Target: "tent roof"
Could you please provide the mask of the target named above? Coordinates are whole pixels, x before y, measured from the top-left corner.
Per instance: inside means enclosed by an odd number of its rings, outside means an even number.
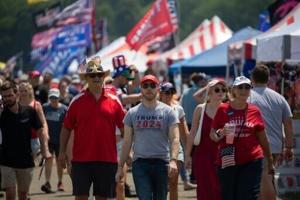
[[[244,48],[244,53],[243,58],[246,59],[255,59],[256,57],[256,44],[257,40],[262,39],[267,37],[271,37],[281,35],[287,34],[294,35],[298,35],[300,31],[294,30],[298,27],[300,27],[300,2],[293,10],[286,15],[283,19],[273,26],[267,31],[261,34],[249,39],[232,44],[232,48]]]
[[[220,66],[218,67],[223,67],[227,65],[227,48],[229,44],[239,41],[247,39],[259,34],[261,32],[250,27],[247,27],[242,29],[236,33],[229,39],[217,46],[213,48],[195,56],[190,59],[179,62],[172,65],[171,68],[180,68],[178,67],[186,68],[193,67],[191,68],[200,67],[215,67]]]
[[[158,59],[164,60],[168,58],[174,60],[187,59],[204,51],[212,48],[221,43],[225,41],[232,36],[232,31],[228,27],[218,16],[214,16],[210,21],[206,19],[188,36],[178,45],[172,49],[158,56]]]
[[[105,69],[106,70],[108,69],[112,71],[113,69],[112,63],[112,59],[114,56],[121,55],[121,54],[125,56],[127,62],[126,63],[130,65],[130,64],[134,64],[138,69],[140,72],[144,72],[147,68],[147,64],[146,64],[149,58],[145,53],[144,46],[138,51],[131,50],[129,46],[126,42],[124,36],[118,38],[111,43],[110,44],[99,51],[94,55],[89,58],[88,59],[88,60],[95,56],[100,56],[102,65]]]

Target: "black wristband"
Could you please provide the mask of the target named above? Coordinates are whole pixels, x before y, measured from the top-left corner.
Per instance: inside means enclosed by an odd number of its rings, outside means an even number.
[[[219,134],[221,130],[219,128],[216,132],[216,134],[220,139],[221,135]]]

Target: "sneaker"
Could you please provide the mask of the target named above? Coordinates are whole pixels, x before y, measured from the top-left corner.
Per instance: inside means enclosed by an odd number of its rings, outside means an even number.
[[[46,182],[45,184],[41,186],[41,190],[46,193],[55,193],[51,190],[51,186],[49,182]]]
[[[189,183],[189,182],[185,184],[184,185],[184,191],[192,190],[197,188],[197,185],[195,184]]]
[[[137,197],[137,194],[136,194],[131,190],[129,185],[126,183],[125,184],[125,197],[130,197],[128,198],[133,197]]]
[[[64,190],[65,192],[64,187],[62,182],[58,182],[57,187],[57,191],[63,192]]]

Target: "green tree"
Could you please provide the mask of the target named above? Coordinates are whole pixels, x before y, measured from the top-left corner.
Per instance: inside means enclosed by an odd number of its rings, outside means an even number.
[[[257,25],[259,13],[267,8],[267,6],[274,0],[247,0],[247,2],[238,0],[211,0],[207,1],[201,0],[174,0],[179,4],[180,28],[180,35],[182,40],[201,23],[204,19],[208,19],[217,14],[234,32],[249,25],[255,28]],[[0,0],[0,61],[5,61],[10,57],[20,51],[24,51],[24,55],[28,55],[30,51],[32,36],[38,31],[34,26],[32,17],[32,13],[51,5],[56,2],[60,2],[64,7],[70,4],[76,0],[52,0],[46,3],[42,3],[30,6],[26,4],[26,0]],[[106,18],[108,23],[108,32],[111,40],[121,36],[125,36],[144,15],[148,11],[154,0],[96,0],[96,19]]]

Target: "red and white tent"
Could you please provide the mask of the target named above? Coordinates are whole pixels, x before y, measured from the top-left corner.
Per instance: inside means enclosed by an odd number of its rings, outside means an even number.
[[[232,32],[222,20],[218,16],[214,16],[210,21],[206,19],[184,40],[178,45],[174,48],[157,57],[163,60],[170,59],[175,60],[186,59],[190,58],[219,44],[230,38],[232,36]]]
[[[229,54],[231,53],[230,52],[238,52],[242,56],[241,59],[256,59],[257,56],[256,49],[257,40],[264,38],[275,36],[281,33],[285,30],[291,30],[291,27],[300,27],[300,4],[298,4],[290,13],[279,22],[267,31],[255,37],[245,41],[235,43],[230,45],[229,47]],[[230,55],[228,56],[231,57],[237,57],[234,55]]]

